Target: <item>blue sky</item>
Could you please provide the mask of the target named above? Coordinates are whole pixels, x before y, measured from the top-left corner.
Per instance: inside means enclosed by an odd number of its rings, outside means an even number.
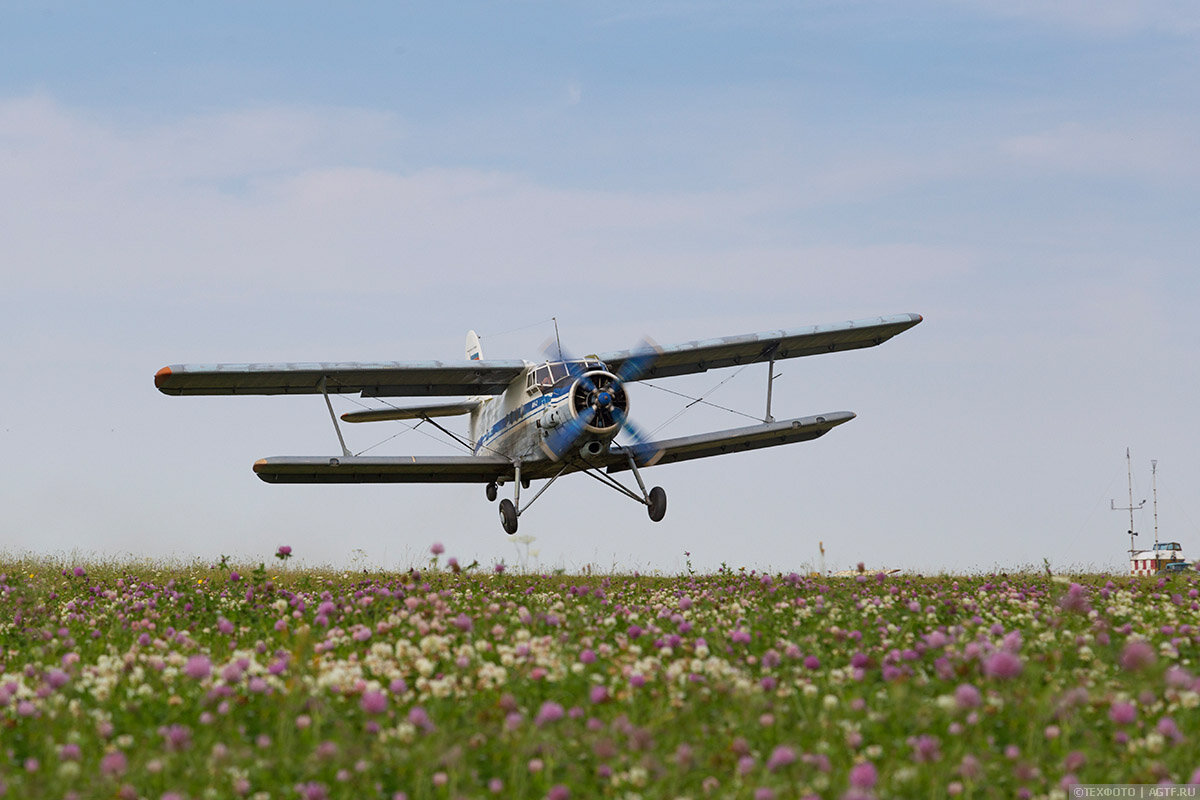
[[[1181,2],[929,2],[914,3],[564,4],[300,4],[8,3],[0,12],[0,228],[5,247],[1,366],[20,381],[6,394],[0,498],[8,512],[4,551],[212,558],[224,552],[253,559],[286,541],[313,563],[405,564],[434,542],[481,562],[516,558],[478,487],[272,487],[253,479],[248,467],[258,456],[331,453],[336,444],[321,402],[312,398],[163,398],[150,383],[158,366],[181,362],[460,358],[466,328],[481,331],[486,355],[535,358],[555,316],[574,351],[623,349],[647,333],[661,343],[903,312],[924,313],[924,325],[874,351],[788,362],[777,386],[776,415],[853,409],[860,418],[814,443],[666,468],[652,474],[671,496],[667,520],[653,527],[635,505],[583,479],[553,489],[521,521],[542,564],[678,570],[687,550],[695,563],[800,569],[824,540],[831,566],[888,565],[928,571],[1051,563],[1121,568],[1126,524],[1107,505],[1123,496],[1125,446],[1133,447],[1140,491],[1147,495],[1150,458],[1160,460],[1160,524],[1200,555],[1195,363],[1200,152],[1200,12]],[[750,371],[718,389],[713,402],[760,414],[765,376]],[[677,399],[645,389],[633,395],[635,417],[651,430],[679,411]],[[696,408],[662,429],[665,436],[742,424],[739,417]],[[371,452],[448,452],[409,432]],[[669,387],[699,395],[728,375],[683,377]],[[400,429],[354,429],[351,449],[365,449]]]

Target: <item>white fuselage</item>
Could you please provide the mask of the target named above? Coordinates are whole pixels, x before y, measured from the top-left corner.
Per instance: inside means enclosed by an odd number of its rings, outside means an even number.
[[[480,398],[480,404],[470,415],[469,435],[475,455],[498,455],[520,462],[546,460],[548,456],[541,444],[554,429],[570,420],[574,415],[570,401],[571,388],[575,381],[562,363],[531,364],[527,362],[526,370],[508,386],[503,394]],[[588,368],[604,368],[597,362],[580,362]],[[611,440],[612,435],[601,437],[592,435],[587,438]]]

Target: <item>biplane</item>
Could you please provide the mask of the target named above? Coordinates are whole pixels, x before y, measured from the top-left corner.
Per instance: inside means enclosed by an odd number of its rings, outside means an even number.
[[[502,527],[510,535],[517,531],[519,517],[561,476],[582,471],[646,507],[652,522],[664,519],[667,493],[659,486],[647,489],[641,471],[653,466],[811,440],[856,417],[847,411],[776,420],[771,409],[776,360],[873,347],[922,322],[920,314],[901,315],[696,341],[665,347],[644,343],[637,348],[574,358],[559,349],[539,362],[483,359],[479,337],[469,331],[464,361],[280,363],[163,366],[155,375],[155,386],[167,395],[247,395],[322,394],[341,447],[341,455],[260,458],[253,471],[267,483],[485,483],[487,500],[496,501],[501,486],[512,484],[513,495],[498,504]],[[628,383],[756,363],[767,366],[766,412],[760,424],[673,438],[653,439],[631,420]],[[457,456],[363,456],[350,453],[329,396],[353,392],[364,398],[426,397],[447,399],[415,405],[396,405],[341,414],[344,423],[404,420],[426,421],[457,441],[467,452]],[[436,419],[467,414],[468,434],[465,439],[441,426]],[[523,505],[520,492],[534,480],[548,481]],[[621,483],[614,474],[630,471],[637,488]]]

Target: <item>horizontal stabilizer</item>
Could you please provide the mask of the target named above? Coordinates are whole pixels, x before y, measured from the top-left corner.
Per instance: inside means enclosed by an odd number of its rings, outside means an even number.
[[[469,413],[479,406],[480,401],[474,399],[456,403],[430,404],[429,405],[350,412],[341,415],[342,420],[350,423],[415,419],[435,417],[454,416]]]

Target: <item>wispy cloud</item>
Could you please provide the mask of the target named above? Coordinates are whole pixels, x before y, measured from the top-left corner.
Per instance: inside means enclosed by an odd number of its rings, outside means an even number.
[[[1166,178],[1175,179],[1194,176],[1200,168],[1195,156],[1198,143],[1194,133],[1169,121],[1153,125],[1115,127],[1068,122],[1047,130],[1009,137],[1000,142],[1000,151],[1014,162],[1057,171],[1105,176],[1133,176],[1151,180]]]
[[[999,17],[1024,20],[1102,34],[1128,34],[1149,31],[1190,36],[1200,33],[1200,6],[1190,0],[1057,0],[1053,3],[1037,0],[947,0],[952,4],[986,12]]]
[[[772,216],[782,202],[777,188],[704,191],[608,191],[551,187],[518,173],[448,166],[409,170],[379,166],[404,148],[400,123],[387,117],[348,109],[254,109],[143,125],[102,123],[37,96],[0,103],[0,180],[26,189],[0,199],[0,232],[19,287],[156,286],[201,292],[234,285],[244,292],[266,291],[300,283],[335,290],[351,287],[410,292],[444,283],[449,271],[479,286],[506,284],[515,272],[543,286],[576,287],[581,274],[602,275],[614,285],[728,285],[731,271],[778,289],[821,284],[825,295],[851,294],[903,274],[906,281],[933,279],[962,268],[970,260],[960,251],[904,242],[833,246],[793,235],[786,220]],[[364,150],[390,154],[365,166]]]

